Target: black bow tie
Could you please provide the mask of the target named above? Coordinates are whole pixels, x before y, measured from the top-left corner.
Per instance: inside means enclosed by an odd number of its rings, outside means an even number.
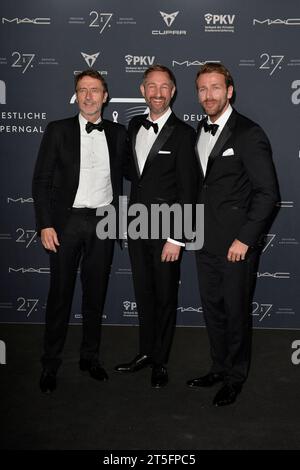
[[[209,132],[214,136],[216,133],[218,129],[219,125],[215,124],[208,124],[207,119],[206,117],[203,122],[203,127],[205,132]]]
[[[97,124],[95,124],[91,122],[87,122],[86,127],[86,131],[87,133],[91,133],[94,129],[96,129],[101,132],[103,131],[103,125],[102,121]]]
[[[157,123],[153,123],[153,122],[147,119],[144,119],[142,123],[143,126],[148,130],[151,128],[149,127],[153,127],[153,129],[156,135],[158,133],[159,127],[158,129],[158,125]]]

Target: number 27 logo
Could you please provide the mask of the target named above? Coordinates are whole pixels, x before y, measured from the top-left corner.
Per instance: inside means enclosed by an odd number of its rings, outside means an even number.
[[[259,56],[263,61],[259,68],[263,70],[267,70],[270,72],[269,75],[272,76],[276,70],[280,70],[282,68],[284,56],[282,55],[271,55],[267,53],[263,53]]]

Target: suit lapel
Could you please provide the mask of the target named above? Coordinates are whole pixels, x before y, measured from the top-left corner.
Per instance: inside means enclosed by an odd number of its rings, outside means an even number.
[[[74,119],[71,128],[70,137],[69,135],[70,140],[71,156],[71,158],[74,164],[74,177],[76,180],[76,186],[77,188],[79,183],[80,165],[80,151],[81,147],[80,138],[80,128],[79,119],[78,115],[74,117]]]
[[[198,149],[198,145],[202,128],[203,126],[204,119],[201,119],[201,120],[198,125],[197,130],[197,135],[195,145],[195,152],[198,158],[197,159],[201,175],[201,176],[204,180],[205,174],[204,176],[203,170],[199,153]]]
[[[155,157],[157,157],[159,150],[160,150],[171,135],[175,127],[176,120],[176,116],[172,113],[163,127],[159,134],[150,150],[146,161],[143,170],[141,177],[143,177],[151,165]]]
[[[132,144],[132,153],[136,170],[139,179],[141,176],[140,170],[139,168],[137,155],[136,150],[136,140],[137,134],[141,126],[141,121],[139,121],[133,130],[132,135],[132,140],[131,138]]]

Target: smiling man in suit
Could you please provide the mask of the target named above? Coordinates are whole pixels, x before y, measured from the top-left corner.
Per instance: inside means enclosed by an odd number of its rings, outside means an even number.
[[[103,119],[101,115],[103,105],[108,99],[107,85],[103,77],[96,71],[90,69],[75,76],[76,98],[80,112],[74,117],[49,123],[42,140],[33,177],[33,195],[36,215],[37,227],[44,248],[49,252],[51,277],[46,312],[46,323],[44,340],[43,369],[40,381],[41,392],[52,392],[56,387],[56,376],[67,331],[77,271],[79,264],[82,287],[82,324],[83,331],[79,366],[82,371],[88,371],[91,377],[104,382],[108,377],[106,371],[101,366],[98,359],[100,342],[101,320],[113,255],[114,239],[99,239],[96,234],[96,226],[99,220],[96,214],[97,208],[111,204],[116,205],[122,192],[122,172],[126,135],[125,127]]]
[[[143,204],[150,212],[152,206],[164,204],[169,207],[177,203],[182,209],[184,204],[195,204],[197,192],[197,160],[195,152],[195,131],[176,117],[169,105],[176,91],[175,78],[167,67],[155,64],[146,71],[140,89],[150,110],[148,117],[144,115],[137,116],[130,121],[128,132],[131,145],[129,167],[129,178],[131,182],[130,207],[138,203]],[[161,233],[157,239],[151,238],[151,222],[149,217],[149,239],[135,238],[128,232],[128,241],[139,320],[139,353],[131,362],[118,365],[115,369],[120,372],[135,372],[152,364],[151,385],[157,389],[167,384],[168,380],[166,365],[171,344],[176,318],[178,287],[179,283],[181,254],[184,244],[182,239],[174,239],[174,219],[170,226],[169,237]]]
[[[273,215],[279,196],[270,143],[261,127],[233,109],[230,103],[234,93],[233,80],[228,70],[221,64],[207,63],[200,68],[196,80],[199,101],[207,115],[199,124],[197,139],[197,146],[201,181],[198,202],[204,204],[204,247],[196,253],[200,293],[211,348],[212,366],[209,374],[188,381],[187,385],[193,388],[212,386],[220,381],[224,383],[212,402],[216,406],[229,405],[235,401],[247,377],[250,358],[250,320],[251,304],[258,259],[258,244]]]

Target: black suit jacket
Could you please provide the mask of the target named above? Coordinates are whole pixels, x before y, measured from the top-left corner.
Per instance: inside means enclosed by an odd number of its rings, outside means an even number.
[[[182,205],[189,204],[195,205],[197,197],[198,173],[198,168],[197,157],[195,151],[195,144],[196,134],[193,128],[177,118],[174,113],[172,113],[158,135],[148,155],[142,174],[140,174],[135,146],[136,146],[136,136],[146,115],[135,116],[131,121],[129,125],[128,132],[130,145],[128,174],[131,182],[130,204],[141,203],[150,208],[152,204],[166,204],[170,206],[175,203]],[[173,228],[171,223],[170,237],[174,238]]]
[[[205,178],[200,163],[200,186],[198,198],[198,202],[204,204],[204,248],[214,254],[226,254],[232,242],[236,239],[252,247],[256,245],[267,226],[275,209],[276,203],[279,199],[277,180],[273,163],[271,147],[268,138],[260,126],[233,110],[216,143],[210,154]],[[232,148],[234,155],[224,157],[223,152]],[[197,140],[199,139],[202,123],[198,125]]]
[[[47,126],[40,147],[34,173],[32,190],[36,216],[36,222],[38,233],[42,228],[54,227],[57,232],[61,232],[70,214],[79,184],[80,162],[80,127],[78,115],[74,117],[51,122]],[[122,193],[122,172],[126,135],[126,131],[123,125],[113,123],[107,120],[103,120],[103,126],[108,146],[113,194],[113,204],[117,206],[119,197]]]

